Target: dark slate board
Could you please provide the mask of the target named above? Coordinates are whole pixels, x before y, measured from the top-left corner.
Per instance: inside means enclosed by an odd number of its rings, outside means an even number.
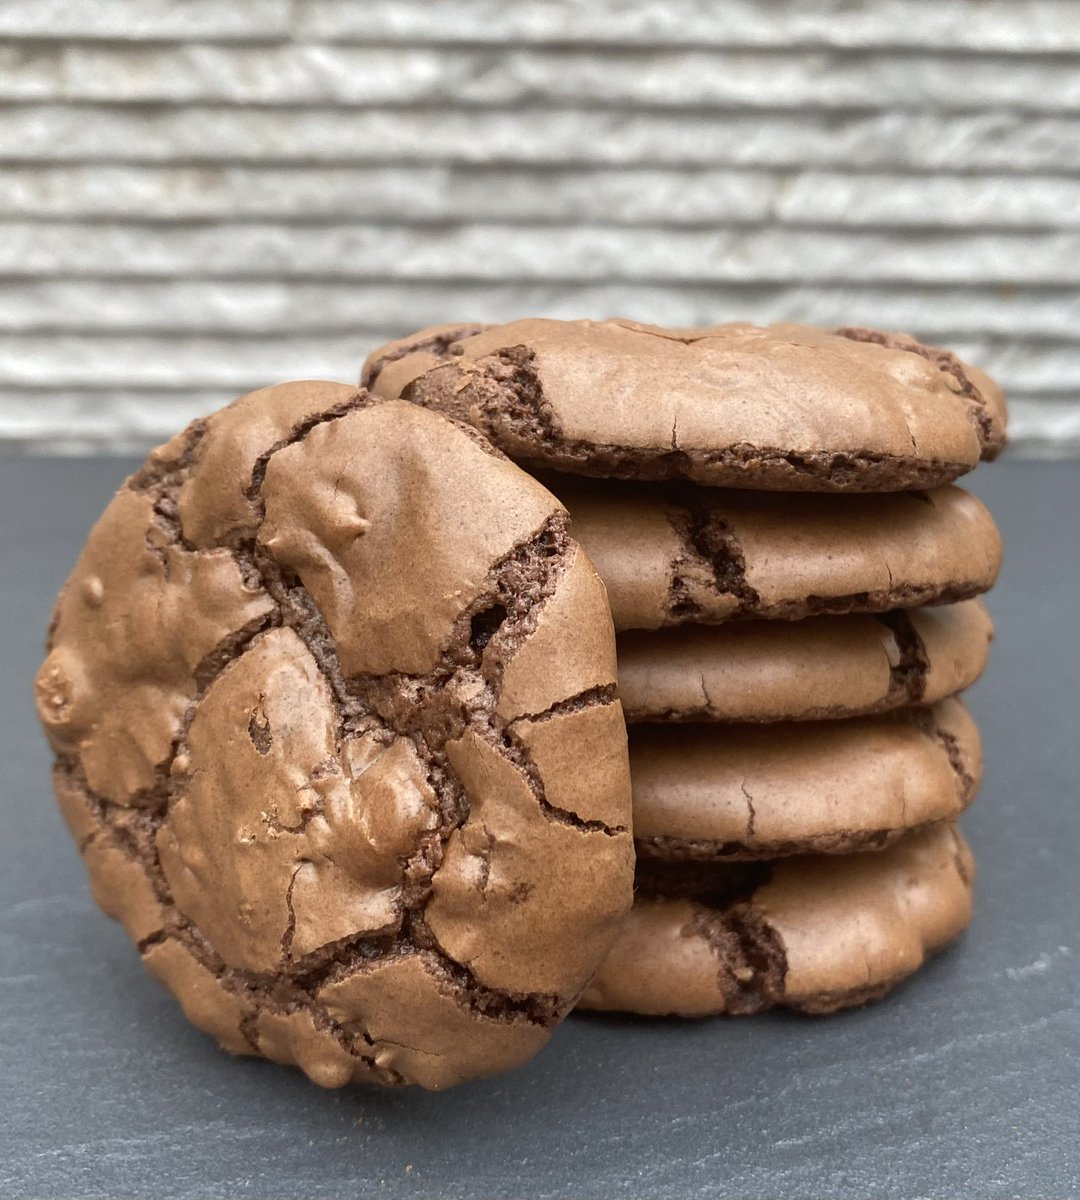
[[[91,522],[129,466],[125,461],[0,460],[2,827],[0,869],[0,1195],[20,1196],[261,1197],[808,1197],[1067,1197],[1080,1195],[1078,1140],[1080,837],[1077,603],[1080,595],[1080,464],[1010,463],[980,470],[973,486],[989,501],[1006,534],[1008,566],[990,603],[1000,632],[989,677],[971,695],[989,754],[986,785],[964,824],[981,866],[975,925],[964,940],[882,1004],[829,1020],[777,1015],[741,1021],[684,1023],[572,1017],[535,1062],[511,1075],[442,1093],[320,1092],[296,1073],[267,1064],[231,1060],[185,1023],[173,1001],[142,971],[121,930],[97,912],[48,790],[47,756],[31,707],[31,685],[50,604]]]

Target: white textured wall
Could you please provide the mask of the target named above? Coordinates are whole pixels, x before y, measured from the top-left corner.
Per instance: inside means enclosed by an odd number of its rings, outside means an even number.
[[[998,374],[1011,392],[1015,442],[1034,453],[1080,451],[1080,0],[762,0],[0,0],[0,443],[23,448],[117,448],[145,445],[237,393],[286,376],[354,377],[363,354],[379,340],[437,320],[622,314],[679,325],[738,318],[879,324],[952,345]]]

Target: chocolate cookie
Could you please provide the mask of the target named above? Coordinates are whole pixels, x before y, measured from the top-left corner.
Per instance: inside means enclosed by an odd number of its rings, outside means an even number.
[[[711,879],[700,872],[681,879],[678,870],[639,880],[639,895],[616,943],[582,997],[579,1008],[660,1015],[750,1014],[779,1005],[812,1013],[828,1013],[877,999],[921,966],[927,956],[958,936],[970,922],[974,863],[966,843],[954,825],[944,824],[910,834],[881,852],[836,858],[805,856],[747,869],[711,868]]]
[[[566,515],[554,497],[471,430],[430,411],[332,383],[299,383],[247,395],[155,451],[107,507],[60,596],[37,686],[39,710],[57,756],[55,788],[103,909],[124,922],[151,971],[175,992],[189,1018],[231,1050],[297,1064],[324,1086],[363,1081],[437,1088],[513,1066],[534,1054],[579,995],[630,905],[633,866],[625,730],[615,690],[614,636],[601,582],[567,531]]]
[[[1002,391],[987,377],[946,350],[923,345],[906,335],[851,328],[832,332],[792,324],[757,327],[743,323],[676,331],[620,320],[596,322],[526,319],[499,326],[441,326],[375,350],[364,365],[363,381],[382,396],[406,398],[468,420],[516,459],[577,474],[634,479],[685,479],[713,486],[829,492],[894,491],[946,483],[1000,452],[1006,433]]]
[[[630,746],[634,833],[638,856],[674,860],[732,860],[763,859],[808,852],[833,854],[884,846],[912,828],[956,817],[973,798],[981,776],[982,756],[978,731],[962,703],[951,698],[928,708],[846,720],[764,725],[640,725],[632,728]]]
[[[985,669],[993,628],[982,601],[974,599],[952,605],[872,614],[812,617],[797,622],[746,621],[717,626],[689,626],[653,631],[627,631],[617,638],[619,692],[628,721],[773,721],[847,717],[935,702],[969,687]]]
[[[794,619],[820,614],[882,611],[958,601],[985,591],[995,582],[1001,561],[1001,539],[989,512],[977,498],[953,485],[925,492],[867,496],[792,496],[590,482],[547,475],[544,479],[571,511],[573,536],[583,545],[605,583],[617,629],[650,629],[686,623],[716,623],[739,617]]]

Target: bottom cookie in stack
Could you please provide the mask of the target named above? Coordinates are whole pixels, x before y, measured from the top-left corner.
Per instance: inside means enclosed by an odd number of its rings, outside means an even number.
[[[835,856],[818,853],[765,862],[719,864],[638,862],[638,896],[615,944],[579,1002],[579,1008],[656,1015],[754,1014],[779,1005],[811,1013],[829,1013],[879,998],[965,929],[971,917],[974,865],[970,850],[954,824],[945,822],[905,834],[884,850]]]

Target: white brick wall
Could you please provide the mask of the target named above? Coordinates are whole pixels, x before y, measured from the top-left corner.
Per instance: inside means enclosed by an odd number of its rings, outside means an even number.
[[[1031,453],[1080,453],[1080,0],[521,0],[0,0],[0,446],[70,450],[142,447],[239,392],[290,375],[350,378],[375,342],[435,320],[621,314],[680,325],[734,318],[880,324],[953,345],[997,373],[1011,392],[1015,444]]]

